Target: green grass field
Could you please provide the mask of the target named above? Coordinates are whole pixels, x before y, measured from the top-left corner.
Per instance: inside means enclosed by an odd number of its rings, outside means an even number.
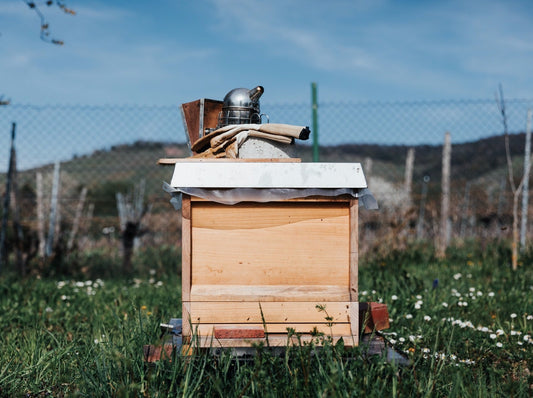
[[[152,252],[138,257],[138,277],[126,279],[85,280],[81,277],[30,278],[21,281],[6,271],[0,279],[0,396],[196,396],[246,397],[367,396],[371,397],[404,396],[488,397],[493,396],[526,397],[533,395],[533,257],[526,253],[517,272],[510,271],[508,251],[497,245],[490,245],[483,251],[477,248],[457,248],[449,251],[447,260],[436,260],[430,248],[418,247],[383,258],[361,259],[360,274],[360,301],[381,301],[388,304],[392,327],[385,332],[389,342],[410,357],[411,365],[403,366],[388,362],[380,356],[365,356],[361,348],[350,349],[329,344],[326,336],[321,339],[325,346],[321,350],[309,345],[292,346],[285,355],[275,356],[267,349],[259,349],[256,356],[246,361],[237,361],[226,355],[215,357],[199,353],[189,358],[177,357],[171,362],[163,361],[149,367],[143,360],[143,344],[158,343],[160,336],[159,324],[180,315],[180,276],[161,263],[173,256],[150,263],[147,259],[155,259]]]

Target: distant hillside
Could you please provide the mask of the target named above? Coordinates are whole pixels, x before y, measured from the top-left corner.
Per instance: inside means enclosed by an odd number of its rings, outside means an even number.
[[[157,165],[158,158],[173,157],[182,158],[190,155],[186,144],[161,143],[157,142],[137,142],[130,145],[115,146],[108,150],[100,150],[62,163],[62,171],[72,188],[72,192],[79,191],[81,186],[88,186],[91,200],[99,202],[109,202],[110,212],[114,204],[114,193],[118,190],[124,191],[134,183],[146,179],[148,194],[167,198],[161,188],[163,181],[170,181],[173,168]],[[504,143],[504,136],[500,135],[462,144],[452,144],[452,179],[457,183],[463,181],[500,182],[498,176],[504,176],[506,163]],[[404,176],[405,157],[410,146],[400,145],[384,145],[353,144],[347,145],[320,147],[320,161],[355,161],[365,164],[367,158],[372,159],[372,174],[392,183],[402,183]],[[419,145],[415,147],[415,159],[414,178],[415,184],[428,174],[434,182],[440,180],[442,146]],[[51,175],[53,165],[48,165],[19,173],[19,186],[27,185],[34,186],[36,170]],[[518,168],[523,155],[525,134],[510,135],[510,146]],[[303,161],[311,161],[311,145],[298,143],[298,152]],[[5,175],[0,175],[0,193],[4,190]],[[519,178],[522,174],[520,168],[516,174]]]
[[[421,181],[424,175],[429,175],[434,182],[440,180],[442,163],[442,145],[420,145],[416,146],[394,145],[349,144],[351,145],[330,146],[320,147],[320,161],[354,161],[364,163],[367,158],[372,159],[372,174],[377,175],[387,180],[399,182],[403,181],[405,161],[408,149],[413,147],[415,151],[414,181]],[[494,180],[495,176],[506,176],[506,159],[503,135],[485,138],[477,141],[458,144],[452,144],[451,176],[455,183],[469,181],[474,183],[481,181]],[[516,169],[515,177],[519,178],[522,174],[522,163],[525,141],[525,133],[509,135],[510,149]],[[301,145],[300,152],[302,159],[308,161],[312,160],[312,148],[308,145]]]

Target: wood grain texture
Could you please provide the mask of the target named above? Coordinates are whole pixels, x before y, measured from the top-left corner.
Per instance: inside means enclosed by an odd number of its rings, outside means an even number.
[[[263,321],[267,323],[327,323],[327,317],[331,317],[332,322],[338,322],[343,323],[350,322],[350,302],[331,302],[325,303],[307,302],[190,302],[190,314],[192,323],[227,323],[232,324],[263,323]],[[319,311],[316,304],[325,305],[325,311]]]
[[[350,203],[350,227],[349,236],[350,244],[349,274],[350,296],[352,302],[358,302],[358,199],[352,199]]]
[[[182,303],[186,303],[190,301],[191,277],[191,212],[190,210],[191,206],[190,195],[182,195],[182,207],[181,211],[182,215],[182,262],[181,266],[182,286]],[[189,314],[188,309],[185,305],[182,305],[183,330],[182,332],[184,336],[189,336],[190,334]]]
[[[349,312],[350,324],[350,328],[351,332],[350,333],[352,336],[354,341],[359,341],[359,331],[360,327],[359,320],[360,314],[359,303],[355,302],[351,302],[350,305]]]
[[[193,284],[191,288],[190,301],[254,301],[258,302],[275,301],[312,301],[316,302],[343,301],[350,301],[350,296],[347,284],[342,286],[330,285],[225,285],[215,284],[207,285]]]
[[[207,202],[195,202],[192,211],[192,284],[293,285],[344,285],[349,279],[349,210],[346,203],[276,203],[256,204],[244,203],[228,206]]]
[[[211,334],[214,334],[215,339],[234,338],[265,338],[265,330],[262,326],[258,325],[245,325],[247,326],[239,325],[214,325]],[[201,336],[202,334],[200,331],[199,333]]]

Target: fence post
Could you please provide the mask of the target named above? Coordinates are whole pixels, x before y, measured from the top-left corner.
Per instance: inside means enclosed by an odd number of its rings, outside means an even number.
[[[428,188],[428,184],[430,180],[430,176],[426,175],[423,178],[421,197],[419,208],[419,212],[417,226],[417,239],[420,240],[424,237],[424,228],[425,210]]]
[[[4,200],[2,220],[0,231],[0,272],[4,261],[7,265],[8,256],[6,244],[7,224],[10,205],[10,199],[11,195],[10,193],[12,185],[13,165],[13,157],[15,149],[14,146],[16,125],[13,121],[12,125],[11,138],[10,153],[7,177],[6,178],[6,190]]]
[[[313,161],[318,163],[319,159],[319,154],[318,131],[318,102],[317,87],[317,83],[313,82],[311,85],[312,97],[312,127],[313,149]]]
[[[448,245],[450,233],[449,218],[450,172],[451,150],[451,136],[449,132],[446,132],[444,142],[442,156],[442,190],[441,213],[440,234],[440,238],[438,242],[437,253],[437,257],[444,258],[446,249]]]
[[[526,142],[525,146],[524,167],[524,179],[522,199],[521,224],[520,235],[520,248],[522,252],[525,250],[527,229],[528,209],[529,180],[530,172],[531,141],[531,126],[532,110],[528,109],[527,115],[526,128]]]
[[[412,182],[414,163],[415,153],[415,149],[411,147],[408,150],[406,160],[404,183],[404,188],[407,198],[409,207],[412,203]]]
[[[56,161],[54,166],[53,179],[52,191],[50,211],[49,230],[46,247],[46,256],[51,256],[53,250],[53,246],[55,238],[54,235],[56,230],[55,228],[55,224],[57,221],[58,199],[60,178],[60,165],[59,161]]]
[[[38,225],[37,223],[39,245],[38,248],[38,254],[41,259],[45,259],[45,249],[46,245],[45,236],[45,224],[43,196],[43,177],[41,172],[37,171],[36,175],[37,205],[37,211]]]

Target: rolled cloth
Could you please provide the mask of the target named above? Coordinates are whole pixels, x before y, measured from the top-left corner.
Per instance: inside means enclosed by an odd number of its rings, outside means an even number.
[[[294,138],[304,140],[308,140],[310,132],[309,127],[284,124],[268,123],[266,124],[248,124],[230,125],[222,127],[206,135],[198,140],[193,144],[191,149],[195,152],[199,152],[204,151],[208,148],[214,148],[220,146],[225,141],[244,131],[248,131],[251,133],[264,133],[269,135],[261,136],[261,138],[272,139],[273,136],[285,137],[289,137],[291,143]],[[287,142],[285,138],[282,142]]]

